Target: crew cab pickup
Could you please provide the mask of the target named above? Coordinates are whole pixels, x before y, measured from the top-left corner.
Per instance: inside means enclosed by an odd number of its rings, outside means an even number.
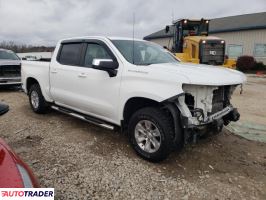
[[[109,129],[119,127],[128,134],[130,143],[139,156],[155,163],[166,158],[172,150],[179,149],[188,142],[196,139],[203,134],[220,132],[223,126],[232,121],[237,121],[240,115],[230,102],[233,92],[237,86],[241,86],[247,80],[244,74],[235,70],[215,66],[180,63],[170,52],[155,44],[147,41],[123,38],[99,37],[82,37],[61,40],[58,43],[50,63],[31,61],[25,61],[22,65],[22,79],[24,91],[28,94],[30,105],[35,113],[46,113],[49,107],[56,110]]]

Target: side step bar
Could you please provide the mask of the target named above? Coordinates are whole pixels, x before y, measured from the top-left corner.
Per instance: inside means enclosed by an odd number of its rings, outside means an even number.
[[[85,121],[93,124],[110,130],[114,130],[114,126],[106,123],[106,122],[103,121],[99,119],[96,119],[96,118],[81,114],[68,109],[53,105],[52,107],[51,105],[51,108],[62,113],[78,118]]]

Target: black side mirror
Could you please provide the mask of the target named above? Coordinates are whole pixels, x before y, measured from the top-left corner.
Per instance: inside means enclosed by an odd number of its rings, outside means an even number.
[[[111,77],[113,77],[117,75],[117,70],[115,69],[117,69],[119,65],[117,61],[116,60],[108,59],[93,59],[92,63],[92,67],[95,69],[106,71],[109,75]]]
[[[165,28],[165,33],[168,33],[170,29],[171,28],[167,25]]]
[[[0,115],[2,115],[9,111],[9,106],[5,104],[0,103]]]

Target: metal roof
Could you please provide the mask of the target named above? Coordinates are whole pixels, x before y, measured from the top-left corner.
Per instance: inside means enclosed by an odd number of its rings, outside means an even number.
[[[248,14],[233,16],[218,18],[211,19],[210,22],[209,33],[216,33],[229,32],[245,30],[266,29],[266,12],[262,12],[260,13],[256,13]],[[165,34],[165,29],[156,32],[151,34],[144,37],[145,40],[160,38],[165,38],[173,36],[173,30],[174,32],[173,26],[170,26],[169,32]]]
[[[172,37],[174,32],[174,28],[173,26],[169,26],[169,30],[167,34],[165,31],[165,29],[163,29],[159,31],[156,32],[144,37],[143,39],[147,40],[149,39],[164,38]]]

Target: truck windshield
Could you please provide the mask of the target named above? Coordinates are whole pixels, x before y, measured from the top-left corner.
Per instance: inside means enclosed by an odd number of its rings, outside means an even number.
[[[0,59],[13,60],[19,60],[18,56],[13,52],[12,51],[4,50],[0,50]]]
[[[174,56],[174,55],[160,46],[152,43],[151,42],[141,41],[134,41],[134,45],[132,40],[112,40],[113,43],[120,52],[128,62],[129,62],[136,65],[147,65],[163,63],[175,63],[179,62]],[[134,48],[134,54],[133,51],[133,46]]]

